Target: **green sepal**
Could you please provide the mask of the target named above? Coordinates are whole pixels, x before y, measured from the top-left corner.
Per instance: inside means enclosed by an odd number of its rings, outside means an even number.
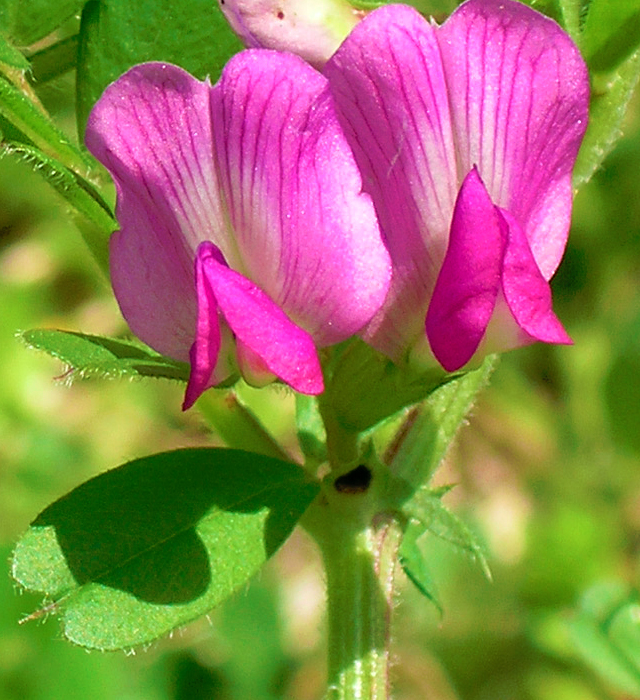
[[[149,642],[206,613],[246,583],[286,539],[319,490],[318,484],[310,482],[301,467],[264,456],[237,451],[208,448],[179,450],[135,460],[86,482],[44,510],[17,544],[13,558],[12,575],[22,587],[45,594],[48,603],[30,619],[52,612],[60,613],[64,634],[71,641],[91,649],[126,649]]]
[[[135,377],[172,379],[187,382],[189,377],[189,365],[163,356],[140,343],[136,341],[90,335],[67,331],[43,329],[37,329],[21,332],[18,336],[29,348],[43,351],[64,363],[70,370],[63,376],[70,381],[76,378],[98,377],[103,378]]]
[[[325,428],[316,397],[299,394],[296,394],[296,421],[298,442],[302,451],[306,458],[316,465],[323,463],[328,459],[326,444],[327,437]]]
[[[479,393],[487,384],[497,362],[497,356],[489,356],[480,368],[453,378],[447,383],[440,386],[421,404],[408,415],[405,424],[395,443],[390,446],[386,459],[390,469],[399,483],[405,484],[406,493],[410,494],[428,484],[435,471],[441,463],[465,418],[473,407]]]
[[[262,424],[254,413],[241,399],[235,391],[225,389],[215,388],[205,392],[197,401],[197,407],[203,416],[227,446],[261,454],[283,460],[288,460],[289,456]]]
[[[364,432],[383,420],[393,415],[405,407],[422,400],[439,385],[452,379],[455,375],[447,375],[443,369],[436,367],[424,373],[418,374],[396,364],[357,338],[338,350],[331,371],[331,377],[323,397],[323,403],[331,408],[333,414],[343,429],[356,433]]]

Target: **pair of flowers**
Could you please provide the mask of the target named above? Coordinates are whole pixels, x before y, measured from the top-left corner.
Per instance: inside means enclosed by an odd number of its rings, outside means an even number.
[[[468,0],[439,28],[405,5],[387,6],[371,13],[357,25],[320,73],[295,55],[259,49],[246,50],[230,60],[216,86],[200,82],[173,65],[137,65],[107,89],[90,116],[85,140],[90,151],[107,167],[116,183],[120,229],[111,239],[112,282],[119,304],[133,332],[157,351],[192,364],[185,409],[206,389],[240,372],[257,385],[278,378],[302,393],[321,394],[324,383],[317,350],[357,334],[396,362],[439,362],[448,371],[457,370],[479,353],[510,348],[537,340],[558,343],[571,342],[551,308],[549,281],[561,259],[569,230],[572,197],[571,172],[587,122],[588,80],[585,66],[570,38],[552,21],[513,0]]]

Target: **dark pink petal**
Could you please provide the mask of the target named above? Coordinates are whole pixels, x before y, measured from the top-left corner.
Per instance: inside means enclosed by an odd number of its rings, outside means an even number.
[[[502,267],[507,241],[508,227],[492,202],[477,172],[474,168],[464,180],[457,199],[453,215],[448,249],[436,284],[426,318],[426,332],[434,355],[447,371],[455,371],[467,363],[475,352],[483,337],[494,310],[501,287]]]
[[[390,264],[369,196],[362,193],[362,182],[351,151],[337,121],[324,77],[297,57],[289,54],[255,50],[238,54],[227,65],[219,83],[212,89],[211,106],[215,153],[228,220],[235,234],[233,245],[219,244],[230,267],[255,282],[294,322],[310,333],[318,345],[332,344],[353,335],[365,325],[382,304],[389,286]]]
[[[476,165],[493,203],[512,213],[522,226],[542,275],[548,280],[555,270],[563,254],[569,227],[572,201],[571,172],[587,122],[589,83],[585,64],[571,39],[556,23],[522,4],[508,0],[470,0],[458,8],[437,32],[449,94],[458,161],[463,173]]]
[[[199,312],[198,334],[196,338],[194,356],[203,358],[203,363],[192,368],[192,373],[199,372],[201,367],[206,369],[194,379],[194,393],[210,386],[206,371],[212,372],[215,366],[217,313],[221,313],[237,340],[261,359],[268,370],[297,391],[307,394],[320,394],[323,390],[323,376],[314,342],[308,333],[292,322],[282,310],[258,287],[250,280],[231,269],[221,261],[218,252],[212,244],[203,243],[198,252],[198,263],[205,281],[203,285],[205,293],[201,295],[199,289],[198,301],[202,308]],[[208,313],[210,317],[209,323],[199,318]]]
[[[182,408],[186,410],[192,406],[200,395],[212,385],[211,380],[218,361],[221,344],[220,322],[218,315],[218,304],[207,273],[206,266],[208,258],[212,257],[218,260],[219,264],[224,264],[218,250],[211,243],[203,243],[198,250],[195,265],[195,271],[197,306],[197,320],[195,338],[190,353],[191,371]]]
[[[197,245],[203,239],[219,239],[224,236],[224,224],[212,156],[212,141],[209,110],[209,87],[175,66],[153,63],[135,67],[106,89],[91,114],[86,131],[86,146],[110,171],[117,188],[117,215],[122,229],[111,238],[111,269],[113,286],[124,316],[135,334],[157,350],[185,362],[194,334],[196,309],[193,285],[193,262]]]
[[[517,325],[532,339],[550,343],[571,344],[572,341],[553,312],[551,291],[548,283],[540,272],[532,253],[525,235],[515,218],[508,212],[501,210],[501,214],[508,227],[509,236],[503,264],[502,277],[502,288],[505,299]]]
[[[364,188],[373,198],[394,266],[392,288],[382,311],[369,328],[366,337],[379,349],[396,358],[409,343],[424,332],[424,315],[446,247],[451,215],[458,188],[456,165],[447,90],[442,69],[435,27],[429,24],[413,9],[398,5],[378,9],[358,24],[325,68],[343,125],[363,174]]]

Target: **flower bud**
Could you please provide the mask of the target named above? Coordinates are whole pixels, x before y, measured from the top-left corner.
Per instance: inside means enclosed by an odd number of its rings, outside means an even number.
[[[366,12],[355,8],[345,0],[274,0],[218,0],[221,9],[233,29],[248,48],[267,48],[295,53],[315,67],[320,69]]]

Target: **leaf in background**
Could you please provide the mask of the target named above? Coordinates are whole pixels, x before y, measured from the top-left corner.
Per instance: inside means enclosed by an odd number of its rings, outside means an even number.
[[[625,61],[598,94],[597,91],[591,102],[588,128],[578,156],[573,175],[573,183],[576,188],[589,180],[622,135],[621,125],[640,75],[640,49]]]
[[[592,71],[609,71],[613,69],[640,45],[640,0],[591,0],[581,36],[581,49]]]
[[[636,595],[631,595],[625,585],[615,582],[597,584],[586,592],[582,600],[576,617],[569,622],[570,633],[576,652],[593,670],[610,684],[622,692],[634,697],[640,697],[640,608]]]
[[[9,141],[0,144],[0,156],[7,154],[25,163],[48,182],[66,201],[73,208],[73,212],[85,218],[87,226],[78,225],[86,244],[105,276],[109,278],[108,241],[110,235],[118,226],[111,214],[108,206],[93,186],[76,173],[68,169],[33,146]]]
[[[43,592],[53,603],[31,617],[53,610],[60,611],[65,637],[82,646],[106,650],[128,648],[151,641],[208,612],[248,581],[284,542],[319,490],[298,466],[263,456],[234,450],[188,449],[154,455],[129,463],[90,480],[45,509],[19,541],[13,559],[13,577],[26,589]]]
[[[427,565],[427,553],[423,550],[425,530],[422,524],[418,521],[410,520],[406,527],[399,551],[399,560],[405,573],[423,595],[433,603],[442,615],[443,610],[436,587]]]
[[[78,48],[78,35],[76,34],[59,41],[29,55],[29,59],[31,66],[31,76],[33,84],[40,85],[75,68],[77,60]]]
[[[189,371],[188,365],[163,356],[137,342],[58,330],[37,329],[20,333],[19,338],[30,348],[43,351],[60,360],[72,369],[71,379],[76,374],[81,378],[94,376],[106,378],[131,377],[152,377],[188,381]]]
[[[28,46],[48,35],[63,24],[68,19],[80,11],[87,0],[0,0],[0,19],[5,35],[16,44],[20,46]]]
[[[427,483],[444,458],[449,447],[462,423],[474,404],[478,394],[486,385],[496,363],[496,356],[487,358],[479,369],[464,374],[439,387],[418,407],[408,417],[404,430],[399,434],[396,442],[390,446],[385,460],[389,465],[390,471],[407,486],[410,494]]]
[[[83,134],[89,112],[106,87],[132,66],[147,61],[165,61],[179,65],[201,80],[209,75],[214,82],[229,57],[243,48],[230,28],[215,1],[207,0],[111,0],[107,3],[91,0],[85,7],[81,22],[79,58],[77,80],[77,116],[79,133]]]

